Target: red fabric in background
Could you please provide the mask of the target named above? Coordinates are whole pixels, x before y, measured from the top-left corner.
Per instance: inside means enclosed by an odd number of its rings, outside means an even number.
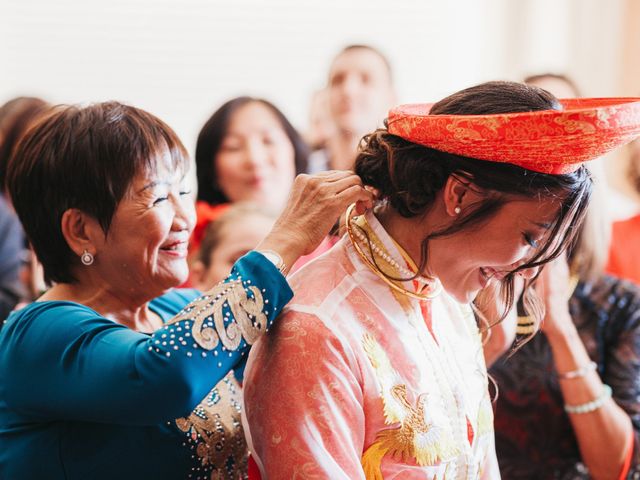
[[[191,236],[189,244],[189,253],[191,254],[196,252],[199,248],[209,223],[219,218],[230,205],[228,204],[211,205],[203,201],[198,201],[195,206],[196,208],[196,224]]]
[[[625,220],[616,222],[612,225],[612,232],[608,263],[606,269],[607,272],[619,278],[625,279],[640,284],[640,215]]]

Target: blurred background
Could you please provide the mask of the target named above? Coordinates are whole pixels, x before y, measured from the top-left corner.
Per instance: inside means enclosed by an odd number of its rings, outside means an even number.
[[[36,95],[55,103],[73,103],[113,99],[128,102],[157,114],[176,130],[191,153],[200,127],[210,114],[228,98],[244,94],[261,96],[274,102],[302,133],[308,129],[311,95],[326,84],[329,65],[336,53],[346,44],[363,43],[379,48],[391,61],[399,102],[433,101],[465,86],[492,79],[520,80],[526,75],[545,72],[564,73],[573,78],[585,96],[640,96],[640,1],[632,0],[456,0],[447,2],[432,0],[349,0],[300,1],[292,0],[109,0],[0,0],[0,104],[18,95]],[[611,183],[626,192],[620,159],[606,161]]]

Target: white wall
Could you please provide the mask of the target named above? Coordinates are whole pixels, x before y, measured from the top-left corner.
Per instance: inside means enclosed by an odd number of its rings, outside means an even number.
[[[513,78],[539,70],[570,71],[589,94],[612,94],[617,72],[615,41],[620,22],[619,0],[395,0],[327,0],[323,1],[273,0],[0,0],[0,103],[18,94],[39,95],[56,103],[83,102],[110,99],[123,100],[152,111],[173,126],[191,151],[201,124],[220,103],[233,96],[247,94],[263,96],[277,103],[297,127],[305,130],[310,93],[323,85],[330,58],[347,43],[370,43],[382,49],[393,62],[401,102],[434,100],[459,88],[488,79]],[[605,64],[590,63],[605,58]]]

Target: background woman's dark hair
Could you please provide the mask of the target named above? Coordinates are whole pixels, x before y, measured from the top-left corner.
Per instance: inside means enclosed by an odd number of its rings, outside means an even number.
[[[135,176],[144,172],[153,173],[157,167],[158,157],[168,150],[172,169],[187,171],[189,164],[187,153],[183,145],[169,126],[148,112],[115,102],[107,102],[86,106],[57,106],[53,112],[31,128],[20,143],[10,161],[7,172],[7,185],[13,204],[36,254],[43,266],[46,282],[68,282],[76,281],[72,273],[74,265],[79,265],[79,259],[69,247],[61,230],[62,215],[67,209],[76,208],[94,217],[107,235],[116,207],[128,191]]]
[[[228,101],[218,108],[201,129],[198,137],[195,154],[198,184],[198,199],[213,205],[228,202],[228,199],[219,187],[216,176],[215,158],[220,149],[233,115],[236,111],[247,104],[256,102],[263,105],[273,112],[280,122],[294,149],[294,157],[296,174],[307,172],[308,157],[310,152],[309,148],[300,135],[280,110],[271,103],[263,99],[244,96]]]
[[[7,166],[11,155],[22,136],[37,119],[48,110],[49,106],[44,100],[34,97],[18,97],[9,101],[0,107],[0,191],[4,192],[6,188],[5,182]]]
[[[591,192],[591,180],[587,169],[583,167],[572,173],[563,175],[552,175],[534,172],[509,164],[479,160],[446,153],[416,144],[390,134],[384,129],[379,129],[363,139],[355,170],[365,184],[376,188],[380,193],[380,198],[386,201],[403,217],[412,217],[423,214],[432,206],[437,193],[443,188],[449,176],[454,175],[487,192],[486,198],[478,204],[468,207],[451,227],[431,234],[422,241],[421,271],[428,261],[428,243],[430,239],[446,236],[479,225],[491,218],[509,199],[508,195],[534,198],[540,195],[559,200],[560,211],[544,242],[529,261],[506,276],[502,290],[506,313],[513,303],[514,276],[518,271],[541,265],[558,256],[573,240],[575,231],[583,219]],[[475,115],[522,112],[562,108],[558,100],[546,91],[536,87],[510,82],[488,82],[456,93],[435,104],[430,113],[434,115],[453,114]],[[528,308],[536,310],[532,295],[528,294]]]

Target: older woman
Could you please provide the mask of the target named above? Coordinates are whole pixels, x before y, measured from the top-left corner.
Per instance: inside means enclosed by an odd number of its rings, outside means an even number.
[[[370,198],[353,174],[336,172],[296,180],[289,205],[271,233],[256,250],[239,259],[227,280],[204,293],[172,290],[187,278],[186,246],[194,221],[193,202],[183,183],[188,162],[183,146],[168,125],[144,111],[114,102],[82,107],[63,107],[34,127],[21,144],[8,171],[8,186],[16,211],[53,287],[41,299],[10,315],[0,337],[0,478],[14,479],[242,478],[245,470],[246,450],[239,419],[238,385],[232,370],[240,368],[250,347],[271,325],[292,294],[283,274],[298,256],[314,249],[333,223],[320,213],[337,214],[350,201]]]
[[[515,277],[534,278],[539,267],[559,255],[572,239],[572,225],[579,224],[589,199],[591,180],[582,162],[640,132],[640,103],[608,101],[563,104],[542,89],[506,82],[490,82],[456,93],[433,105],[410,105],[391,110],[387,127],[366,137],[355,166],[364,183],[378,190],[383,201],[374,209],[347,221],[348,235],[327,254],[304,267],[291,280],[296,295],[274,330],[253,347],[247,368],[245,396],[247,435],[262,475],[271,478],[383,479],[499,478],[494,452],[492,410],[479,331],[468,303],[488,282],[499,281],[505,288],[504,305],[510,305]],[[577,135],[573,121],[584,127]]]

